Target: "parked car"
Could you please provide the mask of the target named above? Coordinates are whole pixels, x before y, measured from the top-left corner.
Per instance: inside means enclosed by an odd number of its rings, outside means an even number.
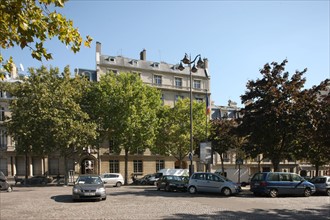
[[[158,190],[163,189],[166,191],[186,191],[187,189],[187,182],[188,184],[186,177],[182,176],[168,175],[164,175],[158,179],[156,183],[157,189]]]
[[[290,195],[302,195],[307,197],[315,193],[315,186],[311,183],[307,181],[299,175],[294,173],[282,172],[260,172],[262,173],[257,173],[252,177],[250,185],[250,191],[254,193],[255,196],[264,195],[268,195],[271,197],[276,197],[281,194]]]
[[[83,200],[88,199],[102,200],[106,200],[107,196],[105,187],[103,182],[100,176],[93,174],[83,174],[78,177],[75,182],[72,191],[72,197],[73,201]]]
[[[13,191],[12,190],[12,186],[8,183],[7,178],[1,170],[0,172],[0,190],[5,190],[9,192]]]
[[[34,176],[30,178],[26,179],[23,179],[21,182],[21,184],[30,185],[45,185],[52,182],[53,180],[53,178],[45,176],[39,175],[38,176]]]
[[[318,176],[314,178],[309,181],[314,184],[316,188],[316,192],[321,194],[325,194],[329,196],[330,196],[330,176]]]
[[[154,185],[155,183],[155,174],[148,174],[146,175],[141,178],[136,180],[136,184],[143,185]]]
[[[226,196],[229,196],[234,194],[238,194],[241,190],[240,186],[224,177],[214,173],[204,172],[196,172],[190,177],[188,185],[188,189],[189,193],[194,194],[198,192],[206,192],[221,193]]]
[[[110,185],[118,187],[122,186],[124,183],[124,181],[123,176],[119,173],[105,173],[101,175],[101,178],[105,185]]]

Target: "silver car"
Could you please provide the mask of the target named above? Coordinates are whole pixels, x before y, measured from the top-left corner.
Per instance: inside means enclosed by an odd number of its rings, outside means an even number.
[[[214,173],[204,172],[195,172],[197,173],[193,173],[189,180],[188,187],[188,189],[189,193],[194,194],[197,192],[208,192],[221,193],[226,196],[229,196],[234,194],[238,194],[241,190],[239,186],[233,182],[221,176]]]
[[[103,183],[102,179],[98,175],[90,174],[86,174],[84,175],[80,175],[77,179],[73,187],[72,191],[72,195],[73,201],[89,199],[102,200],[106,200],[107,197],[106,190]]]
[[[124,180],[122,175],[119,173],[105,173],[100,176],[105,185],[110,185],[118,187],[122,186],[124,184]]]
[[[317,194],[318,193],[326,194],[326,195],[330,196],[330,176],[318,176],[314,178],[309,182],[312,182],[315,186]]]

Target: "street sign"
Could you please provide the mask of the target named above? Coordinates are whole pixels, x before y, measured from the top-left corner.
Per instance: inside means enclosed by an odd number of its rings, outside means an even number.
[[[243,164],[243,159],[239,158],[237,159],[236,160],[236,164],[239,165]]]

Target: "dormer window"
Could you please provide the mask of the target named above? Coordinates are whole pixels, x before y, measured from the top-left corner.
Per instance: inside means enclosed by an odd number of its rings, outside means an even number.
[[[115,62],[115,58],[113,57],[109,57],[111,56],[105,58],[105,60],[109,62]]]
[[[154,67],[160,68],[159,67],[160,63],[155,62],[151,65]]]

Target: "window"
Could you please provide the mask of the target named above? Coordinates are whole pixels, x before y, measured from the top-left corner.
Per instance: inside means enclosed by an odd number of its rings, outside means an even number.
[[[134,169],[134,173],[143,173],[143,164],[142,160],[134,160],[133,163]]]
[[[107,73],[113,72],[114,74],[118,74],[118,70],[114,69],[107,68]]]
[[[2,129],[0,131],[0,149],[6,149],[7,147],[7,138],[6,131]]]
[[[194,99],[199,103],[202,103],[203,102],[203,98],[200,98],[198,97]]]
[[[109,160],[109,171],[112,173],[119,173],[119,160]]]
[[[115,152],[114,149],[114,140],[109,140],[109,154],[113,154]]]
[[[154,75],[154,84],[159,85],[163,84],[162,83],[162,76],[158,75]]]
[[[201,89],[201,81],[199,80],[194,80],[194,85],[192,86],[196,89]]]
[[[176,102],[180,99],[184,99],[184,96],[180,95],[176,95],[175,98],[175,102]]]
[[[163,101],[165,101],[164,94],[161,94],[161,98],[162,104],[163,106],[165,102]]]
[[[156,172],[162,169],[164,169],[165,165],[165,161],[163,160],[156,160]]]
[[[4,121],[5,119],[5,109],[2,107],[0,107],[0,121]]]
[[[175,87],[182,87],[182,78],[179,78],[175,77]]]

